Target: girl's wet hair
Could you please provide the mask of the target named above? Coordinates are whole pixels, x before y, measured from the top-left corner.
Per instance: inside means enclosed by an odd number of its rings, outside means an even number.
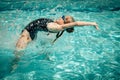
[[[70,28],[66,29],[66,32],[71,33],[74,31],[74,28]]]

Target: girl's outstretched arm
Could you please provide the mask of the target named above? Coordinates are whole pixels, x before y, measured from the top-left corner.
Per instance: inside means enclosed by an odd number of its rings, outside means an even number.
[[[98,31],[99,29],[99,28],[96,22],[89,22],[79,21],[75,21],[77,22],[73,22],[61,25],[63,29],[71,28],[77,26],[77,27],[88,26],[94,26]]]

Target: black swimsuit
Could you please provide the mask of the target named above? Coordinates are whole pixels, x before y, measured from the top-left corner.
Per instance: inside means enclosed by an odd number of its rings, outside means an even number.
[[[53,20],[44,18],[40,18],[40,19],[35,20],[28,24],[25,28],[29,33],[32,40],[34,39],[37,34],[38,31],[43,31],[48,32],[47,25],[47,23],[53,22]]]

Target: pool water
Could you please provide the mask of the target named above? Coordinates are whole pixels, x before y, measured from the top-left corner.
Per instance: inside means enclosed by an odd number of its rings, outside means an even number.
[[[120,80],[120,4],[119,6],[120,1],[118,0],[82,0],[68,0],[64,1],[46,0],[47,1],[41,0],[20,0],[22,1],[16,0],[17,1],[11,0],[12,1],[6,0],[1,0],[0,3],[0,79],[3,80]],[[21,57],[19,62],[18,63],[18,67],[12,72],[10,72],[11,66],[12,61],[14,58],[15,45],[18,39],[23,28],[30,22],[36,19],[44,17],[46,18],[50,18],[54,20],[58,18],[63,15],[70,15],[74,17],[77,22],[78,20],[85,21],[94,21],[98,23],[100,30],[96,30],[94,27],[90,26],[80,27],[76,27],[74,32],[70,34],[66,32],[54,43],[56,44],[51,44],[51,43],[54,39],[56,34],[53,33],[47,36],[47,33],[43,32],[39,32],[35,41],[31,42],[28,46],[23,52],[24,53]]]

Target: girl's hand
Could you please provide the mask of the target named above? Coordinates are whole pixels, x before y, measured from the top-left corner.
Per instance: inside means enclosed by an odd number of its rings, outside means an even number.
[[[98,24],[95,22],[93,24],[96,29],[99,30]]]

